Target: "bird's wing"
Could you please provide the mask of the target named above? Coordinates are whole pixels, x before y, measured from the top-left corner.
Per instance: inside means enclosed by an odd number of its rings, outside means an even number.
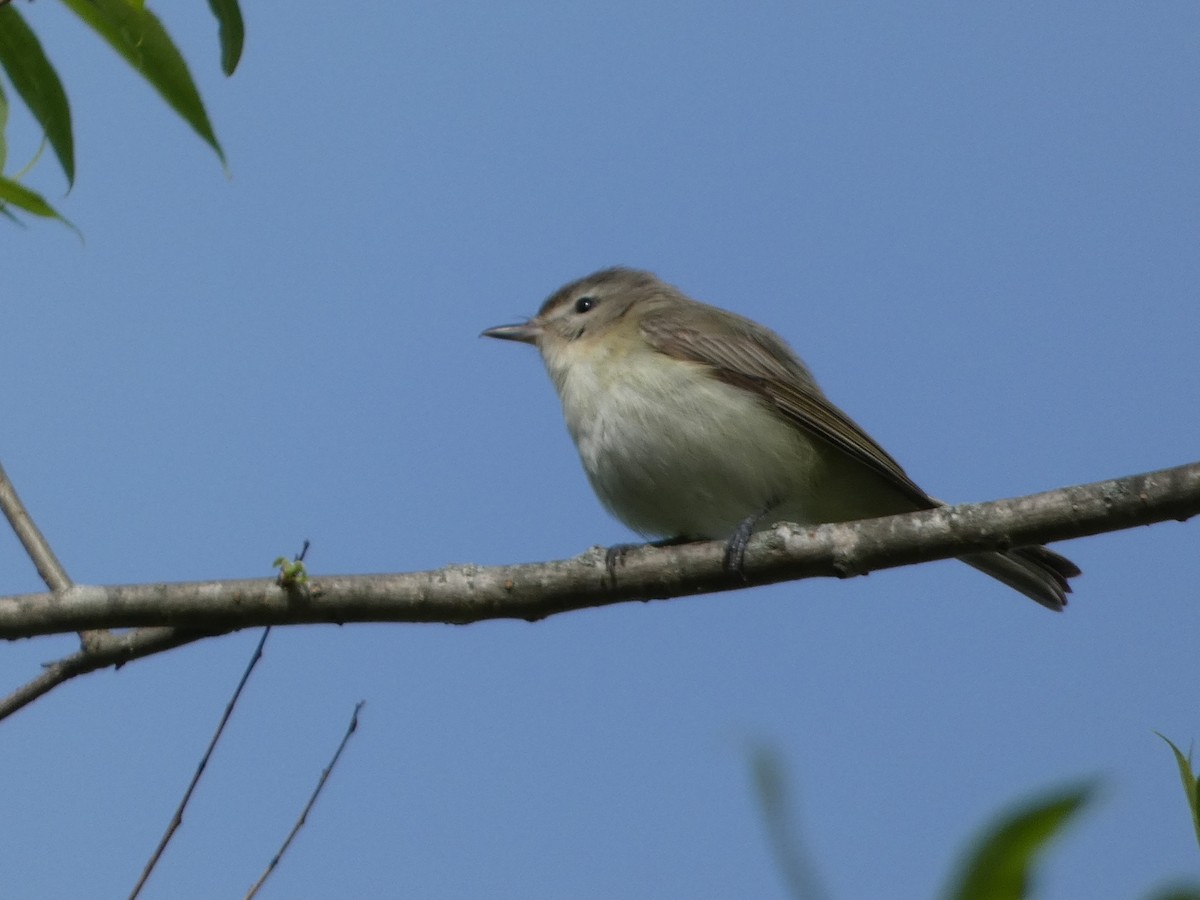
[[[643,336],[653,348],[671,357],[698,363],[708,368],[714,377],[760,396],[790,422],[845,452],[884,478],[921,507],[938,506],[907,474],[898,462],[851,419],[826,398],[808,369],[779,337],[769,331],[726,311],[708,307],[698,327],[680,327],[676,316],[647,314],[640,323]]]

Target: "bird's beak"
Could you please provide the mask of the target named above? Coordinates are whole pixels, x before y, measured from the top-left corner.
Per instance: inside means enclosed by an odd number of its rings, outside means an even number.
[[[480,334],[482,336],[531,344],[535,344],[542,331],[541,326],[532,321],[520,324],[498,326],[486,329]]]

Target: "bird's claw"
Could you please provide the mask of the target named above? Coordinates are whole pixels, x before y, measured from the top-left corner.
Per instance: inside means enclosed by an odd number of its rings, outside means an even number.
[[[641,545],[630,543],[620,543],[607,548],[605,554],[605,567],[607,575],[610,579],[615,581],[616,571],[617,567],[624,564],[624,559],[627,552]]]

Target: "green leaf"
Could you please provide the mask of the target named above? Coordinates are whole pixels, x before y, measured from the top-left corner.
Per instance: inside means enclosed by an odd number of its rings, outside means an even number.
[[[209,7],[218,21],[222,71],[228,76],[233,74],[240,60],[243,48],[244,36],[244,23],[237,0],[209,0]]]
[[[75,173],[72,130],[70,108],[61,83],[53,67],[43,52],[40,42],[16,9],[10,5],[0,6],[0,61],[13,86],[42,128],[61,165],[69,185],[73,184]]]
[[[1200,782],[1192,770],[1190,755],[1185,756],[1175,744],[1160,733],[1155,732],[1170,748],[1175,756],[1185,794],[1187,798],[1198,843],[1200,843]]]
[[[155,15],[131,0],[62,0],[69,8],[102,37],[143,76],[168,103],[214,150],[224,165],[225,157],[209,121],[198,91],[182,56]]]
[[[1051,838],[1056,835],[1070,817],[1088,801],[1094,789],[1090,784],[1061,792],[1045,795],[1007,814],[981,836],[969,851],[956,879],[957,887],[945,895],[953,900],[1023,900],[1028,896],[1032,879],[1032,870],[1037,855]]]
[[[787,774],[783,762],[775,751],[763,744],[751,747],[750,758],[751,770],[768,839],[788,894],[796,900],[817,900],[825,895],[813,864],[806,850],[792,812],[794,804],[790,796]]]
[[[4,211],[10,219],[14,219],[7,207],[11,206],[16,207],[37,216],[57,219],[79,234],[78,229],[68,220],[63,217],[38,194],[7,178],[0,176],[0,210]]]
[[[9,109],[6,95],[3,88],[3,83],[0,81],[0,172],[3,172],[6,165],[7,153],[7,144],[5,135]]]

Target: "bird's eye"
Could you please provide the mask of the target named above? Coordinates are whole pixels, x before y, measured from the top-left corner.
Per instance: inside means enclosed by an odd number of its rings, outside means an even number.
[[[598,302],[596,298],[590,295],[586,295],[577,299],[574,305],[574,311],[578,314],[582,314],[587,312],[594,308]]]

